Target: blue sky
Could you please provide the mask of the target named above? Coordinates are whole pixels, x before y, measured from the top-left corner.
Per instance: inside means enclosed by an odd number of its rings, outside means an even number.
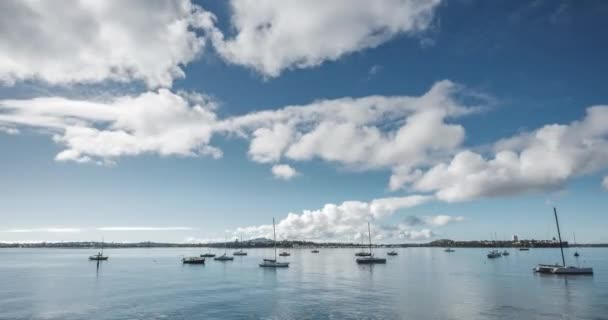
[[[606,242],[608,179],[608,123],[606,17],[608,5],[601,1],[509,1],[489,3],[484,1],[380,1],[376,3],[308,2],[271,1],[252,5],[246,2],[143,2],[94,4],[83,2],[64,10],[43,5],[9,1],[1,5],[14,21],[0,22],[0,195],[0,241],[81,240],[136,241],[202,241],[233,236],[267,236],[271,217],[277,218],[281,238],[357,241],[366,221],[372,221],[378,242],[428,241],[437,238],[486,239],[496,232],[499,237],[550,238],[555,235],[550,206],[557,205],[566,239],[575,231],[580,242]]]

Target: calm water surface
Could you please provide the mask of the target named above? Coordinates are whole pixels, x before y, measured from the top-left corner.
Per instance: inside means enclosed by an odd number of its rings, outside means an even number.
[[[441,248],[412,248],[398,249],[399,256],[389,257],[386,265],[360,266],[354,262],[355,249],[321,249],[320,254],[313,254],[307,249],[291,249],[290,268],[276,270],[257,267],[261,257],[271,257],[272,249],[248,250],[249,255],[230,262],[207,261],[206,265],[181,265],[181,255],[199,255],[201,249],[123,249],[105,250],[111,258],[96,268],[96,263],[86,259],[94,250],[70,249],[0,249],[0,319],[608,319],[608,248],[582,249],[581,263],[594,266],[595,276],[552,276],[533,274],[532,267],[539,262],[552,263],[559,261],[559,249],[532,249],[528,252],[510,250],[510,256],[488,261],[483,249],[458,249],[452,253],[445,253]],[[571,252],[565,251],[572,265],[576,263]],[[375,254],[385,256],[387,251],[379,248]]]

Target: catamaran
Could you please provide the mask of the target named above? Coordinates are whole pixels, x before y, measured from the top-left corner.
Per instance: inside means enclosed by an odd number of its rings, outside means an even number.
[[[554,206],[554,215],[558,233],[558,237],[560,248],[562,260],[562,265],[557,264],[553,265],[541,264],[534,268],[534,271],[540,273],[558,274],[571,275],[578,275],[593,274],[593,269],[590,267],[582,267],[566,266],[564,253],[559,224],[556,208]]]
[[[214,258],[215,261],[231,261],[235,258],[231,256],[227,256],[227,238],[226,236],[225,243],[225,251],[223,255]]]
[[[277,261],[276,239],[276,234],[274,216],[273,218],[273,226],[274,246],[274,259],[263,259],[263,262],[258,265],[261,267],[267,267],[274,268],[285,267],[289,267],[289,262],[281,262]]]
[[[104,241],[102,237],[101,250],[101,251],[94,255],[90,256],[89,255],[89,260],[100,261],[108,260],[109,257],[103,255]]]
[[[236,256],[246,256],[247,254],[247,252],[243,251],[242,247],[240,250],[234,252],[233,255]],[[239,243],[240,245],[242,242],[242,235]]]
[[[372,251],[371,234],[371,230],[369,222],[368,221],[368,225],[369,245],[369,256],[357,258],[356,261],[359,264],[374,264],[379,263],[383,264],[387,262],[385,258],[380,258],[374,257]]]

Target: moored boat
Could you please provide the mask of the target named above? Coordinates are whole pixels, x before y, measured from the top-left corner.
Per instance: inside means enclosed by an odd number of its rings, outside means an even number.
[[[361,257],[356,259],[356,263],[361,264],[382,264],[386,263],[386,259],[384,258],[380,258],[374,257],[372,251],[371,234],[371,230],[369,222],[368,223],[369,247],[369,256],[367,256]]]
[[[561,255],[562,259],[562,265],[557,264],[553,265],[541,264],[534,268],[534,272],[541,273],[563,275],[589,275],[593,274],[593,267],[584,267],[566,266],[562,240],[556,208],[554,206],[554,215],[557,229]]]
[[[397,252],[393,250],[394,251],[391,251],[387,252],[387,255],[391,256],[395,256],[399,254]]]
[[[276,234],[274,217],[273,219],[273,228],[274,250],[274,259],[263,259],[262,263],[259,264],[260,267],[275,268],[284,268],[289,267],[289,262],[281,262],[277,261],[276,239]]]
[[[182,260],[183,264],[204,264],[205,262],[205,258],[199,257],[184,257]]]

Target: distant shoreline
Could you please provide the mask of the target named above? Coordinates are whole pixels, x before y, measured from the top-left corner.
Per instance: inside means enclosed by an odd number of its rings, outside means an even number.
[[[496,242],[484,240],[474,241],[458,241],[443,239],[425,243],[380,244],[374,244],[373,247],[388,247],[392,248],[407,247],[441,247],[464,248],[492,248],[496,247],[505,248],[559,248],[559,242],[547,240],[496,241]],[[274,246],[273,240],[263,239],[255,239],[257,240],[238,242],[196,243],[173,243],[151,242],[124,243],[106,242],[103,243],[103,248],[223,248],[226,246],[231,249],[240,248],[269,248]],[[84,249],[98,248],[102,246],[101,242],[86,242],[50,242],[28,243],[0,243],[0,248],[49,248]],[[303,241],[278,241],[276,247],[287,248],[363,248],[368,245],[350,243],[317,242]],[[562,242],[564,247],[608,247],[608,243],[588,244],[581,244],[571,245],[567,242]]]

